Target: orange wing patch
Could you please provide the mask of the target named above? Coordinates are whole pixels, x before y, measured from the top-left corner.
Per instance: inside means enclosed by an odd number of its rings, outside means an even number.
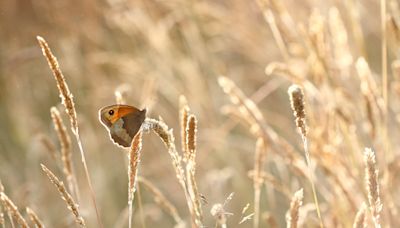
[[[135,113],[135,112],[139,111],[139,110],[133,107],[129,106],[120,106],[113,109],[114,110],[114,114],[111,116],[110,121],[113,124],[121,118],[131,113]]]

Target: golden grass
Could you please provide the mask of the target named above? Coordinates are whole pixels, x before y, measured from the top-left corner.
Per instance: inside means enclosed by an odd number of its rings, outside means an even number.
[[[23,228],[27,228],[29,227],[26,221],[19,211],[18,210],[17,206],[14,203],[4,192],[0,192],[0,199],[4,208],[11,216],[10,220],[11,219],[13,219],[19,226]]]
[[[379,181],[378,177],[379,173],[377,167],[374,150],[373,152],[371,148],[365,148],[364,154],[365,168],[365,172],[366,186],[368,194],[368,198],[369,206],[371,212],[375,227],[381,227],[380,219],[381,213],[383,206],[381,201],[380,192]]]
[[[295,117],[295,121],[303,140],[305,156],[309,171],[309,176],[312,189],[313,193],[314,201],[320,223],[320,227],[323,227],[323,221],[322,221],[320,209],[317,194],[315,187],[314,180],[314,173],[312,169],[312,166],[308,147],[307,134],[306,114],[305,111],[305,100],[303,90],[299,86],[294,84],[289,87],[288,92],[290,100],[292,110]]]
[[[4,228],[5,224],[5,220],[4,216],[3,209],[2,205],[0,205],[0,226],[1,224],[3,228]],[[1,179],[0,182],[0,193],[3,192],[4,192],[4,187],[1,182]]]
[[[182,164],[183,160],[181,155],[177,152],[175,144],[175,140],[171,129],[169,129],[167,125],[161,120],[149,119],[148,117],[145,121],[157,135],[158,135],[165,145],[171,158],[174,170],[175,170],[178,181],[184,192],[186,199],[187,204],[191,214],[192,223],[192,227],[197,227],[200,221],[196,218],[197,214],[195,213],[194,208],[193,202],[189,192],[187,180],[184,169]]]
[[[56,107],[52,107],[50,110],[55,130],[57,134],[60,143],[61,151],[61,158],[63,166],[63,171],[67,181],[69,190],[76,198],[79,203],[79,194],[77,185],[75,180],[74,171],[72,160],[71,141],[68,133],[62,120],[60,113]]]
[[[5,225],[4,213],[1,211],[0,214],[0,226],[1,224],[3,228]]]
[[[76,111],[72,93],[71,93],[67,84],[64,76],[59,66],[58,62],[56,58],[51,51],[49,46],[45,40],[41,37],[37,35],[37,39],[42,50],[43,54],[46,58],[50,68],[51,69],[56,80],[62,103],[65,107],[65,110],[69,117],[71,125],[71,127],[74,132],[78,132],[78,124]]]
[[[64,185],[62,181],[59,180],[45,165],[41,164],[42,169],[44,172],[48,177],[50,181],[57,189],[61,197],[65,202],[67,204],[67,208],[71,211],[75,219],[76,224],[80,227],[86,227],[85,221],[83,217],[81,215],[78,204],[76,204],[70,193],[67,190]]]
[[[360,207],[355,217],[353,225],[353,228],[366,228],[367,226],[366,217],[367,219],[366,208],[367,208],[365,203],[363,203]]]
[[[180,120],[181,142],[181,148],[182,152],[184,152],[185,159],[188,160],[188,158],[186,157],[189,153],[187,151],[188,144],[187,139],[187,135],[186,130],[188,117],[190,109],[189,108],[186,98],[182,95],[179,98],[179,109],[180,107],[179,116]]]
[[[134,196],[136,189],[137,179],[139,168],[140,159],[142,146],[142,133],[140,130],[135,136],[132,141],[132,144],[129,153],[128,180],[128,194],[129,216],[129,227],[132,227],[132,215],[133,211],[132,211]]]
[[[304,195],[303,194],[303,189],[299,189],[301,190],[296,191],[294,195],[290,204],[290,208],[289,210],[286,218],[287,222],[287,227],[290,228],[294,228],[298,227],[299,217],[299,212],[301,205],[302,207]]]
[[[257,139],[255,152],[254,169],[253,181],[254,195],[254,214],[255,216],[253,220],[254,221],[253,226],[258,228],[259,224],[260,208],[261,188],[264,182],[262,177],[263,169],[266,159],[266,149],[267,149],[263,138],[261,136]]]
[[[144,178],[139,176],[138,178],[138,182],[151,192],[154,196],[154,198],[155,202],[169,214],[175,221],[177,227],[184,226],[185,226],[184,222],[179,214],[177,209],[160,190],[153,184],[148,180]]]
[[[399,143],[400,115],[400,4],[395,0],[365,1],[293,1],[283,0],[227,1],[154,1],[105,1],[103,5],[90,2],[83,4],[57,4],[38,0],[23,4],[14,4],[10,1],[0,1],[0,7],[5,12],[0,15],[2,50],[0,57],[0,176],[7,191],[1,186],[0,227],[19,227],[23,220],[30,226],[66,227],[72,226],[119,227],[295,227],[394,227],[398,226],[400,198],[397,193],[400,182]],[[137,104],[148,111],[140,136],[127,153],[123,153],[110,142],[96,115],[98,108],[114,104]],[[40,172],[39,163],[47,164],[59,177],[43,167],[74,215],[59,213],[65,207],[51,186],[41,184],[45,177]],[[54,78],[48,76],[40,50],[46,59]],[[46,40],[37,36],[38,46],[32,45],[38,32],[45,33]],[[235,192],[235,198],[228,197],[229,204],[220,202],[231,192]],[[22,208],[35,208],[43,222],[30,210],[17,211]],[[293,105],[287,100],[287,87],[294,85],[289,92]],[[292,193],[303,188],[304,198]],[[13,204],[4,203],[5,195]],[[58,95],[63,106],[57,106]],[[83,166],[76,166],[80,158]],[[57,88],[51,82],[55,79]]]
[[[41,228],[45,227],[41,220],[40,220],[38,216],[31,208],[27,207],[26,210],[27,213],[32,223],[33,223],[36,228]]]
[[[49,66],[52,71],[55,78],[56,82],[60,95],[61,100],[69,117],[72,131],[75,135],[78,146],[80,151],[82,164],[84,168],[85,172],[85,176],[90,190],[92,202],[96,212],[97,221],[100,227],[103,227],[100,217],[99,212],[96,201],[95,193],[93,189],[86,161],[85,155],[80,137],[77,116],[74,103],[73,96],[69,89],[64,76],[59,66],[58,62],[56,58],[51,51],[49,46],[45,40],[41,37],[37,35],[37,39],[42,50],[43,54],[46,58]]]
[[[195,177],[196,167],[196,152],[197,130],[197,121],[196,117],[191,113],[187,118],[187,122],[185,128],[186,136],[185,134],[186,142],[186,148],[185,153],[188,155],[184,156],[187,158],[186,163],[186,173],[187,187],[190,195],[191,203],[193,206],[193,210],[192,214],[194,214],[195,218],[195,222],[198,227],[202,227],[203,219],[203,214],[201,204],[200,195]]]
[[[52,142],[46,135],[42,134],[39,137],[39,141],[42,143],[46,150],[49,154],[53,161],[57,161],[57,153],[55,145]]]

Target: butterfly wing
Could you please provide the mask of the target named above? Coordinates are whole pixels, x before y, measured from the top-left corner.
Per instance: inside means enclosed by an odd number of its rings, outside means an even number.
[[[125,147],[130,147],[131,143],[131,141],[128,141],[122,138],[117,134],[113,133],[110,132],[110,136],[114,143],[118,145],[118,146]]]
[[[145,118],[146,110],[139,110],[133,107],[127,106],[129,107],[122,107],[119,111],[121,117],[116,120],[110,127],[109,130],[111,138],[117,145],[124,147],[130,147],[132,140],[139,130]]]
[[[146,111],[145,109],[140,111],[134,112],[132,112],[127,115],[126,115],[121,118],[123,121],[123,128],[125,129],[129,136],[133,138],[136,135],[144,121],[145,119]]]

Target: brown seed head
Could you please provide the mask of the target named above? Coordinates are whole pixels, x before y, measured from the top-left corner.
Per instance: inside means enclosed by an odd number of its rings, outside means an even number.
[[[187,120],[186,129],[186,136],[187,147],[186,151],[187,155],[187,159],[195,161],[196,150],[197,130],[197,120],[196,116],[192,115],[190,115]]]
[[[306,114],[304,104],[304,96],[303,91],[300,86],[294,84],[289,87],[288,92],[290,98],[291,106],[293,113],[295,117],[296,126],[298,127],[303,137],[307,137],[307,131],[306,118],[305,120]]]

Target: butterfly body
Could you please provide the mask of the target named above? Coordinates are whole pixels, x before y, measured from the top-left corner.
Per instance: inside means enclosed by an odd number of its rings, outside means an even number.
[[[140,110],[132,106],[124,105],[112,105],[100,109],[99,113],[99,117],[101,122],[108,130],[113,141],[118,145],[124,147],[130,147],[132,140],[139,130],[140,130],[141,126],[145,119],[146,109]]]

